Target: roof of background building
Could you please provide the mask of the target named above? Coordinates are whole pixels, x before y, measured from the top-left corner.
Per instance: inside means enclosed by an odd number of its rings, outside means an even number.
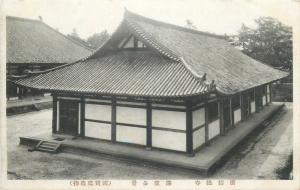
[[[64,63],[68,63],[76,61],[91,54],[92,52],[91,50],[79,43],[67,37],[49,26],[43,22],[39,20],[34,20],[22,18],[7,16],[6,19],[6,27],[7,45],[6,51],[7,59],[7,63]]]
[[[91,55],[79,62],[54,70],[50,70],[44,73],[27,78],[17,80],[15,83],[34,88],[43,89],[55,91],[67,89],[74,90],[85,93],[87,89],[94,87],[93,92],[101,94],[105,92],[109,94],[115,95],[121,92],[122,95],[157,96],[165,97],[188,96],[217,91],[222,94],[232,94],[274,81],[287,76],[288,73],[280,71],[253,59],[244,54],[230,45],[220,36],[189,29],[153,20],[127,11],[122,22],[116,31],[106,43]],[[148,47],[161,56],[144,56],[148,54],[135,51],[128,53],[113,53],[117,49],[122,35],[127,29]],[[111,51],[110,58],[116,61],[120,68],[124,70],[109,69],[105,55]],[[157,73],[161,67],[165,67],[164,72],[158,72],[161,74],[149,74],[144,80],[134,76],[142,76],[146,73]],[[91,71],[96,72],[93,68],[97,68],[97,71],[104,70],[105,75],[101,78],[98,74],[90,75]],[[64,78],[63,87],[61,81],[55,78],[62,78],[65,73],[70,76]],[[151,85],[147,91],[142,86],[146,84]],[[74,83],[75,78],[85,79]],[[163,85],[160,85],[160,80],[164,81]],[[125,79],[120,79],[124,76],[129,76]],[[111,89],[110,86],[104,86],[111,83]],[[157,59],[163,55],[164,58]],[[121,82],[115,82],[116,80],[121,80]],[[131,67],[139,69],[131,69]],[[80,72],[76,70],[80,68]]]

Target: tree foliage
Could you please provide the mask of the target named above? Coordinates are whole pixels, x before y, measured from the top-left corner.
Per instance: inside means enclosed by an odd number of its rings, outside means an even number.
[[[91,47],[95,49],[99,47],[105,42],[109,39],[110,36],[108,32],[106,31],[108,30],[104,30],[100,33],[96,33],[89,37],[88,37],[87,41],[90,45]]]
[[[242,49],[242,51],[251,57],[274,67],[283,67],[281,68],[292,70],[292,48],[292,28],[283,24],[277,20],[273,18],[269,17],[261,17],[255,20],[257,27],[256,29],[252,29],[244,25],[243,24],[238,34],[238,39],[239,45]]]

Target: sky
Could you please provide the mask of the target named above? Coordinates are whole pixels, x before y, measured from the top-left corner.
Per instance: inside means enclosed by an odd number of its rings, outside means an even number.
[[[300,3],[298,0],[3,0],[2,4],[6,15],[35,19],[40,15],[45,23],[65,34],[70,34],[75,27],[80,37],[85,39],[95,33],[99,33],[106,28],[110,34],[114,31],[122,19],[124,8],[147,17],[178,25],[184,26],[187,19],[192,21],[198,30],[219,34],[236,34],[243,23],[248,26],[255,27],[254,20],[262,16],[270,16],[275,18],[287,25],[291,26],[297,22],[295,15]]]

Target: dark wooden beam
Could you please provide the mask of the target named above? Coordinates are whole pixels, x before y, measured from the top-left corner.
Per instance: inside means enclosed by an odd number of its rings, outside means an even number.
[[[52,133],[56,133],[57,131],[56,132],[57,118],[58,120],[57,115],[57,96],[55,95],[53,95],[53,103],[52,118]]]
[[[220,99],[219,103],[219,107],[220,119],[220,127],[221,135],[225,135],[224,122],[224,116],[223,103],[223,99]]]
[[[189,105],[187,105],[186,118],[186,150],[187,154],[191,155],[189,156],[194,156],[193,145],[193,132],[192,119],[192,115],[191,106]]]
[[[205,100],[204,106],[205,110],[205,144],[208,145],[209,143],[209,132],[208,123],[209,125],[208,121],[209,123],[208,118],[208,103],[206,98]]]
[[[81,126],[80,132],[81,130],[81,134],[78,134],[83,137],[85,136],[85,102],[84,97],[81,97],[81,121],[80,121],[81,123],[80,128]]]
[[[112,108],[111,123],[112,121],[111,128],[111,140],[112,142],[116,142],[116,99],[114,96],[112,99]]]
[[[152,111],[151,102],[147,102],[147,130],[146,134],[147,132],[147,138],[146,136],[147,142],[147,147],[150,148],[152,147]]]

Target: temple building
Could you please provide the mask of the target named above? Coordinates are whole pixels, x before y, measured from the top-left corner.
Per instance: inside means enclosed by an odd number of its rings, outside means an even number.
[[[17,85],[50,93],[53,95],[53,117],[52,130],[54,134],[64,134],[109,141],[113,143],[125,143],[129,145],[138,145],[138,148],[151,148],[182,152],[192,155],[220,135],[228,133],[236,124],[245,120],[253,113],[261,110],[271,102],[271,84],[289,75],[251,58],[232,46],[221,36],[198,31],[154,20],[126,11],[123,20],[107,42],[92,54],[82,60],[37,73],[31,73],[24,77],[12,81]]]
[[[14,75],[22,75],[29,71],[39,71],[44,70],[68,63],[74,62],[91,54],[92,50],[85,46],[67,37],[61,33],[47,25],[42,19],[42,17],[38,20],[7,16],[6,19],[6,35],[7,39],[6,44],[6,72],[7,76]],[[21,98],[28,95],[39,94],[39,92],[33,92],[25,88],[21,88],[13,85],[11,83],[7,83],[7,99],[16,97]]]

